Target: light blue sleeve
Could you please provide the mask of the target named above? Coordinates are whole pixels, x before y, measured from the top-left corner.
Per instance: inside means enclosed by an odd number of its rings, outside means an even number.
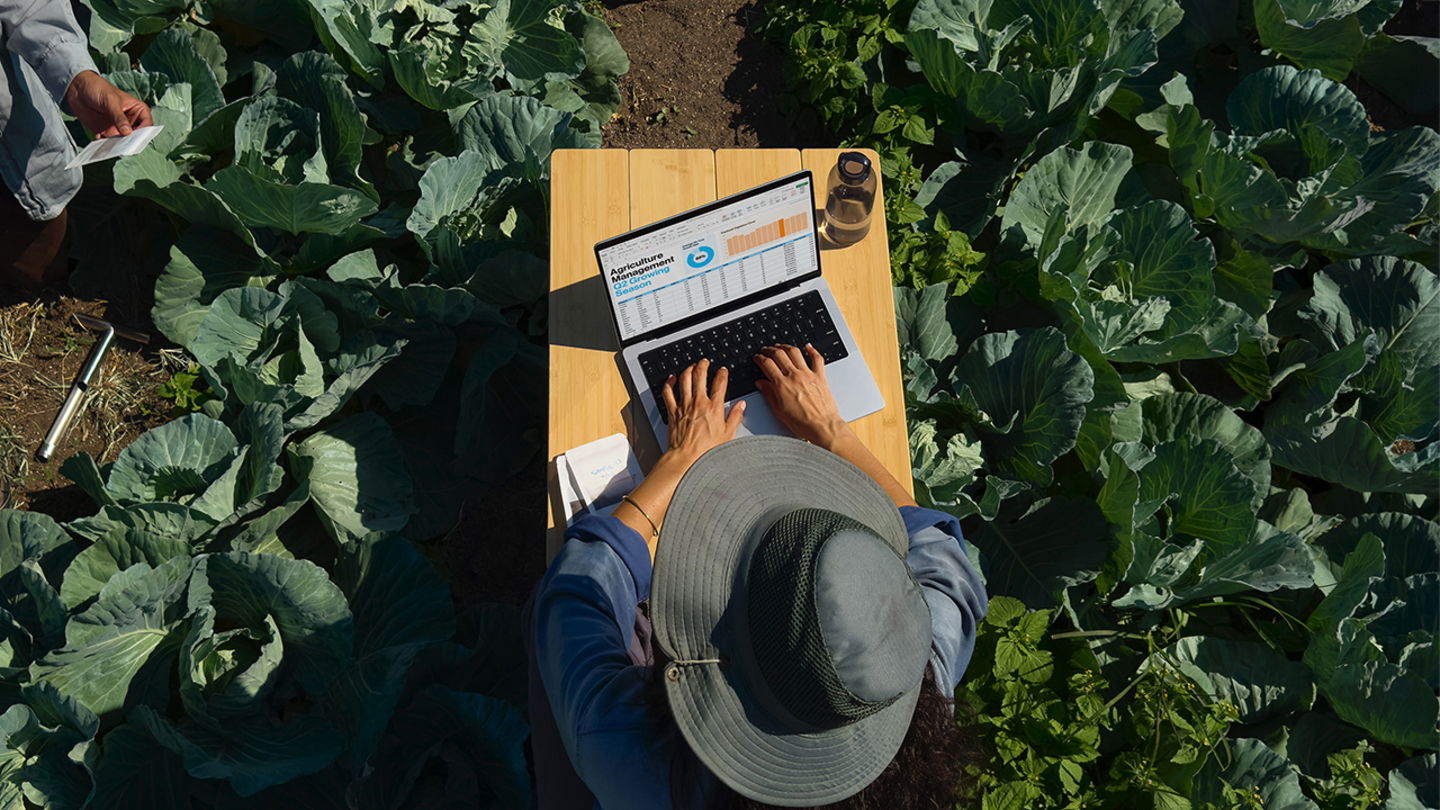
[[[669,768],[674,739],[659,731],[645,702],[646,668],[632,665],[627,654],[637,604],[649,587],[649,552],[643,556],[644,572],[633,572],[626,560],[639,565],[632,545],[645,546],[639,535],[613,518],[585,518],[567,532],[568,540],[549,568],[536,593],[534,611],[536,664],[562,741],[576,771],[604,810],[670,810]]]
[[[902,507],[900,511],[910,535],[907,563],[922,588],[931,613],[933,638],[931,664],[938,684],[952,692],[963,676],[974,650],[977,628],[986,613],[988,598],[980,577],[971,564],[961,543],[962,533],[957,519],[943,512],[915,507]]]
[[[6,48],[30,66],[54,101],[60,105],[72,79],[83,70],[97,70],[88,52],[87,39],[77,22],[68,0],[0,0],[0,29],[3,33]]]

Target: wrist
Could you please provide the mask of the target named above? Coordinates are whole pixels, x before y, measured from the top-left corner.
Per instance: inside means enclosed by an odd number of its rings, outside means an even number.
[[[657,461],[650,474],[651,476],[667,473],[680,477],[698,460],[700,454],[685,448],[672,448],[665,451]]]
[[[849,424],[837,415],[814,428],[811,432],[810,442],[817,446],[832,451],[841,443],[853,434]]]
[[[95,78],[99,78],[99,74],[95,70],[85,69],[75,74],[71,79],[66,88],[65,95],[68,98],[78,94],[83,86]]]

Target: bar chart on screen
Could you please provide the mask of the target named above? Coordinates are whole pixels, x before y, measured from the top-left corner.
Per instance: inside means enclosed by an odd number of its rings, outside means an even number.
[[[808,214],[802,213],[776,220],[759,227],[749,232],[731,237],[726,240],[727,252],[732,256],[771,242],[779,240],[789,234],[795,234],[805,229],[808,224]]]

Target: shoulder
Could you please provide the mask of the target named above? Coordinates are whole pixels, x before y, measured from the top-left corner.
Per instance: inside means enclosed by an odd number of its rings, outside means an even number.
[[[916,506],[904,506],[899,509],[903,521],[913,541],[917,535],[928,529],[934,529],[957,540],[963,540],[963,535],[958,519],[952,515],[942,511]]]

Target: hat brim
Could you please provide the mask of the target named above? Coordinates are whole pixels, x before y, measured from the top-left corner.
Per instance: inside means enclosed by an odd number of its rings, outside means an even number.
[[[748,798],[779,806],[807,806],[841,801],[867,786],[893,758],[908,729],[919,692],[919,684],[888,707],[857,722],[836,729],[795,733],[761,708],[765,701],[749,694],[735,664],[737,635],[744,633],[743,613],[730,604],[747,546],[760,522],[786,507],[812,507],[839,512],[871,528],[904,559],[909,537],[893,501],[867,474],[834,454],[795,439],[756,435],[727,442],[704,455],[683,478],[670,505],[657,549],[652,604],[655,639],[669,656],[681,662],[721,660],[725,663],[682,664],[665,681],[668,700],[679,728],[699,759],[727,785]]]

